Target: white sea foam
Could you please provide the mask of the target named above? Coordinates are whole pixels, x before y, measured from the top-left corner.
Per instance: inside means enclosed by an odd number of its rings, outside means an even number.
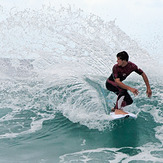
[[[118,148],[101,148],[89,150],[83,150],[78,152],[67,154],[60,156],[60,163],[64,162],[65,163],[72,162],[70,161],[86,163],[90,161],[95,162],[110,162],[112,163],[117,162],[121,162],[126,163],[132,161],[147,161],[162,162],[163,160],[161,154],[159,157],[159,153],[157,156],[157,152],[161,152],[163,151],[160,147],[160,149],[156,148],[156,146],[151,144],[146,144],[145,146],[141,147],[134,148],[130,147],[122,148],[116,149]],[[126,149],[135,151],[138,154],[129,156],[122,151],[128,150]]]

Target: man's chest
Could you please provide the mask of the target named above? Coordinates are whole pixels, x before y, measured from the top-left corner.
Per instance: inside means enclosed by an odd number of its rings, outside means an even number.
[[[125,78],[133,72],[133,70],[132,69],[122,68],[118,70],[118,76],[124,78]]]

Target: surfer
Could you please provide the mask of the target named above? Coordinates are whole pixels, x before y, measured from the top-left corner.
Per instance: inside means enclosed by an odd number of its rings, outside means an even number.
[[[141,75],[146,85],[147,89],[147,91],[146,92],[148,97],[151,97],[152,93],[148,79],[147,75],[139,68],[133,63],[129,61],[128,62],[129,58],[128,53],[124,51],[117,53],[117,64],[114,65],[112,71],[112,73],[106,82],[106,87],[108,90],[113,92],[118,96],[117,99],[115,106],[110,110],[118,114],[120,112],[121,114],[125,114],[127,113],[123,111],[123,107],[124,107],[133,103],[133,101],[131,97],[128,92],[128,90],[132,92],[135,96],[139,93],[137,89],[129,86],[123,83],[122,81],[126,79],[128,75],[130,75],[134,70],[137,74]]]

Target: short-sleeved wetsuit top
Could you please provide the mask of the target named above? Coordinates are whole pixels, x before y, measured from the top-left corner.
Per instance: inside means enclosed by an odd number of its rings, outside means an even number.
[[[140,75],[144,72],[143,71],[137,67],[138,66],[133,63],[129,61],[127,65],[125,67],[119,66],[117,65],[119,64],[117,64],[113,66],[113,70],[111,71],[113,71],[110,77],[109,76],[109,80],[114,81],[114,79],[119,78],[120,78],[120,81],[122,81],[126,79],[128,75],[134,71]]]

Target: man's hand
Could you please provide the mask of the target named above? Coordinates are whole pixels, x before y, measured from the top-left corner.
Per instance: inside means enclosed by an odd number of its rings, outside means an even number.
[[[148,79],[145,73],[143,71],[142,76],[144,81],[146,85],[147,89],[146,93],[148,97],[151,97],[152,93]]]
[[[134,88],[130,88],[130,91],[136,96],[139,94],[138,90]]]
[[[152,92],[150,88],[148,88],[146,92],[147,96],[150,98],[152,94]]]

